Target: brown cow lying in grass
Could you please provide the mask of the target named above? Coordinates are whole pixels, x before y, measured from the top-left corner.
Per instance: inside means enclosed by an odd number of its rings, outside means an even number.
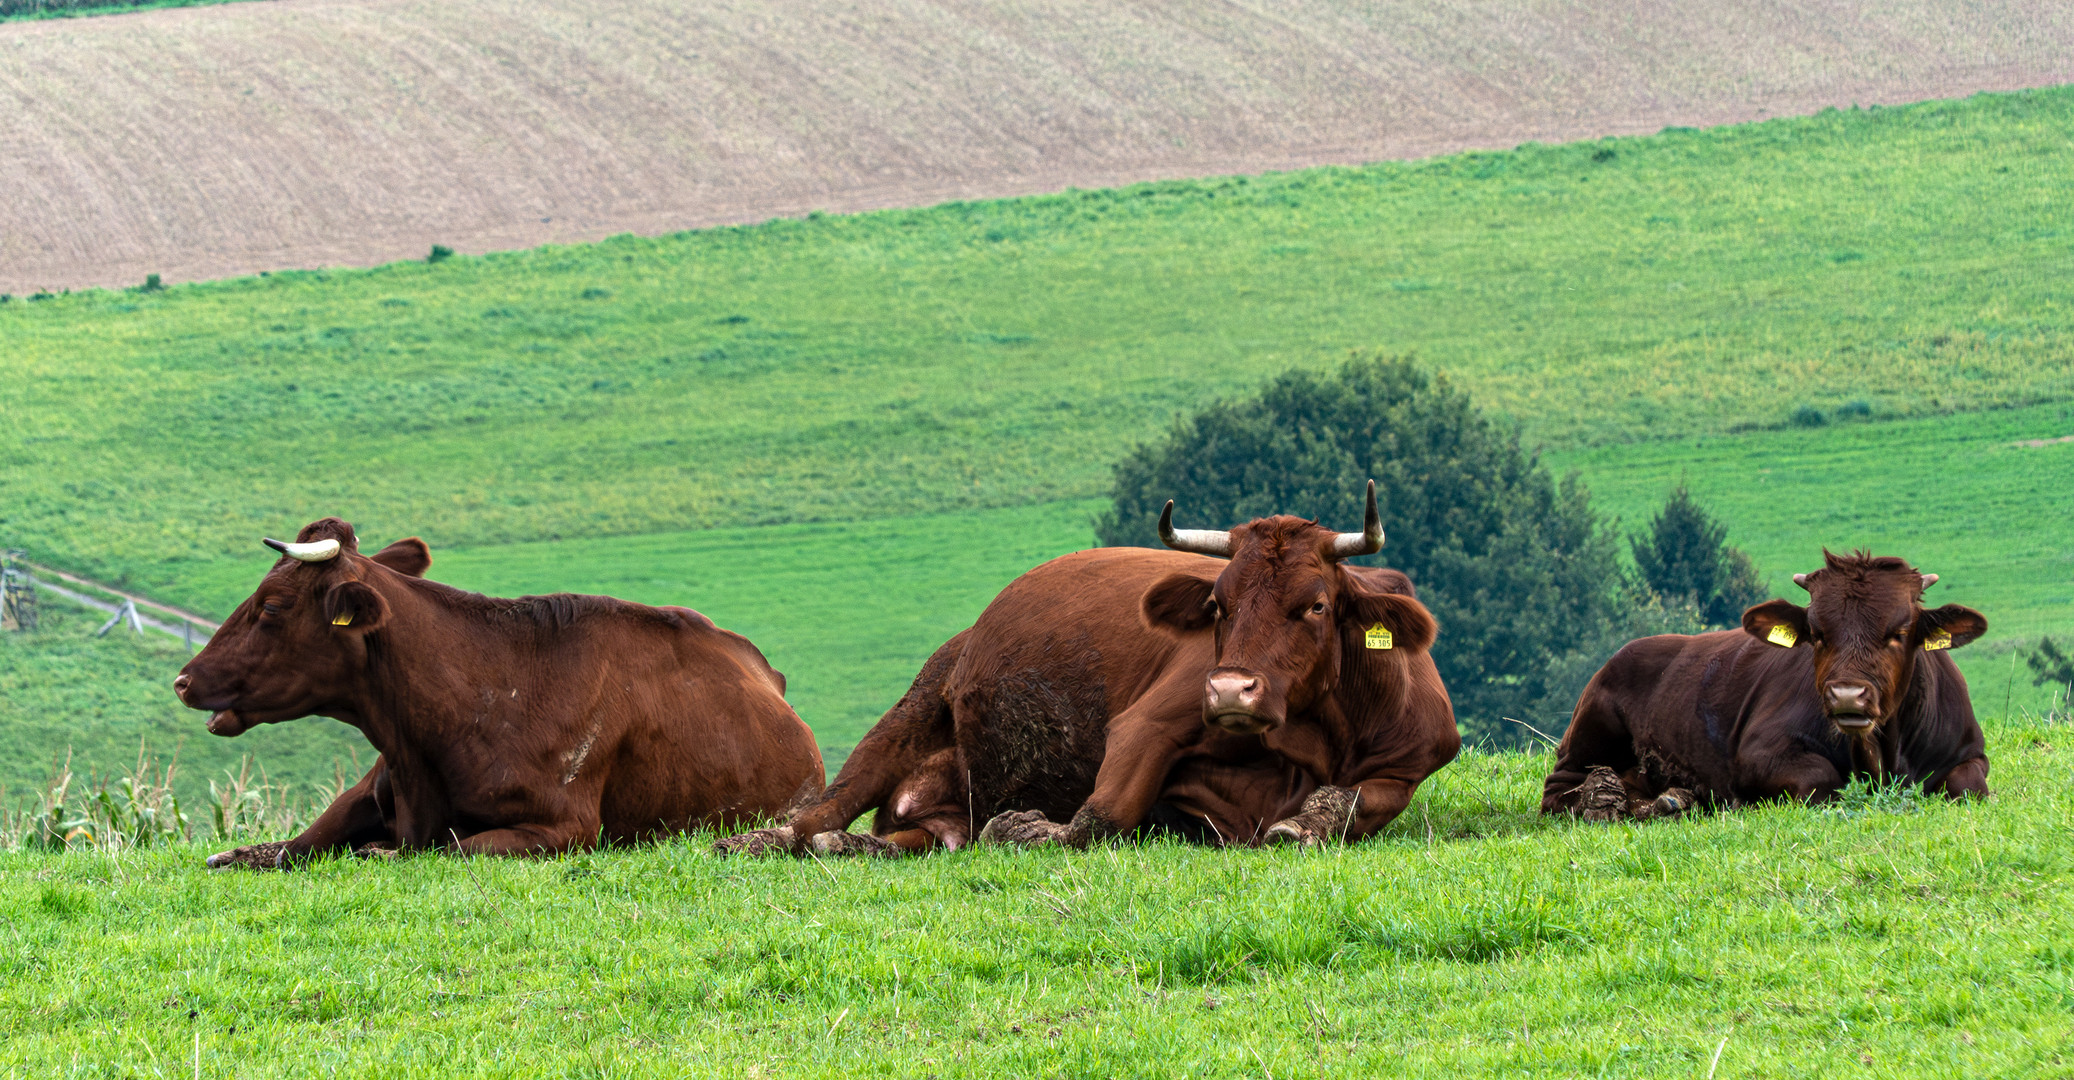
[[[1968,644],[1987,630],[1979,612],[1956,604],[1925,610],[1919,599],[1937,575],[1922,575],[1900,558],[1825,553],[1825,567],[1794,578],[1811,596],[1805,609],[1779,598],[1748,609],[1741,630],[1644,638],[1622,647],[1593,678],[1580,698],[1544,790],[1542,810],[1600,818],[1668,816],[1700,802],[1731,805],[1779,797],[1818,802],[1832,797],[1853,777],[1901,781],[1952,797],[1987,795],[1988,761],[1964,680],[1947,650]]]
[[[893,853],[962,846],[973,839],[1078,846],[1153,824],[1216,843],[1319,842],[1372,835],[1403,810],[1421,781],[1456,757],[1460,743],[1448,697],[1428,653],[1436,624],[1398,571],[1345,565],[1342,558],[1376,551],[1384,540],[1371,483],[1365,532],[1341,535],[1300,518],[1270,517],[1224,531],[1177,531],[1163,518],[1162,538],[1195,554],[1127,548],[1089,550],[1050,561],[1011,583],[976,621],[931,657],[909,691],[862,740],[828,790],[787,824],[722,840],[721,852]],[[869,837],[844,830],[871,809],[877,812]]]
[[[428,581],[429,549],[415,537],[362,557],[350,524],[330,517],[303,528],[296,543],[266,542],[283,556],[174,682],[184,704],[211,711],[210,732],[232,737],[258,725],[320,714],[358,727],[380,754],[371,771],[296,838],[213,855],[209,865],[286,866],[320,852],[445,847],[472,854],[545,853],[634,840],[770,816],[821,791],[823,770],[814,737],[784,700],[784,679],[748,640],[685,608],[656,608],[609,598],[569,595],[492,599]]]

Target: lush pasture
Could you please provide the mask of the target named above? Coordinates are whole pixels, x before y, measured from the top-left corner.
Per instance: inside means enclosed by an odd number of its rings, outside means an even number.
[[[2028,723],[1994,728],[1994,800],[1967,806],[1862,791],[1833,809],[1773,806],[1640,827],[1559,824],[1531,813],[1546,756],[1474,754],[1434,778],[1384,839],[1349,849],[1216,851],[1156,843],[1079,853],[972,851],[903,862],[723,861],[705,853],[708,840],[542,861],[333,861],[296,874],[205,873],[199,847],[114,856],[0,854],[0,1041],[10,1068],[25,1075],[960,1076],[1915,1076],[2042,1077],[2074,1073],[2074,862],[2071,728]]]
[[[1417,352],[1552,447],[1616,444],[1784,423],[1801,404],[1832,411],[1858,400],[1881,419],[2066,399],[2074,361],[2066,319],[2074,235],[2074,91],[2053,90],[1508,152],[806,220],[350,272],[294,273],[136,293],[87,293],[0,306],[0,348],[13,391],[0,401],[0,455],[11,482],[1,530],[41,556],[194,603],[203,566],[323,512],[342,512],[374,536],[419,532],[439,544],[481,544],[1024,505],[1101,494],[1110,461],[1184,410],[1294,364],[1331,364],[1351,348]]]

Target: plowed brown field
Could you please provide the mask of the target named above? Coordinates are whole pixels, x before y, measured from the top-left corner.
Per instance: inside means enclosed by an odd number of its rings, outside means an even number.
[[[1719,123],[1856,103],[1888,103],[2074,80],[2074,5],[2048,0],[1292,0],[1282,2],[910,0],[685,3],[630,0],[282,0],[0,26],[0,292],[203,278],[285,267],[371,264],[423,254],[433,242],[478,251],[753,220],[817,209],[844,211],[1177,176],[1256,171]]]

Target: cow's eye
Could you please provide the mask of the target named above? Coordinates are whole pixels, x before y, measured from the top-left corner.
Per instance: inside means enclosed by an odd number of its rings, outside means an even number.
[[[1327,609],[1327,603],[1321,600],[1316,602],[1311,606],[1310,610],[1312,614],[1323,614]]]
[[[262,604],[262,613],[270,615],[280,614],[280,605],[270,601]]]

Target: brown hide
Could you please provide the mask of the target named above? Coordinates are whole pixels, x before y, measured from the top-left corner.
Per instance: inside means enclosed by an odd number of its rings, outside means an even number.
[[[936,652],[903,698],[860,743],[828,790],[785,828],[723,841],[722,851],[856,848],[837,831],[871,809],[880,851],[963,845],[995,815],[1015,814],[989,827],[989,837],[1080,844],[1150,824],[1167,825],[1216,843],[1254,843],[1272,837],[1310,842],[1372,834],[1399,813],[1420,781],[1453,759],[1460,746],[1449,700],[1427,651],[1434,624],[1401,573],[1319,560],[1314,541],[1334,534],[1288,517],[1253,523],[1250,540],[1272,539],[1258,551],[1242,540],[1233,560],[1137,548],[1100,549],[1063,556],[1011,582],[970,627]],[[1206,707],[1206,681],[1217,664],[1220,636],[1226,662],[1273,684],[1263,723],[1220,725]],[[1393,649],[1368,649],[1364,633],[1379,621],[1392,625]]]
[[[784,701],[784,681],[752,644],[688,609],[651,607],[603,597],[566,595],[492,599],[423,579],[430,552],[415,537],[363,558],[348,524],[332,517],[306,526],[298,541],[338,539],[339,556],[319,563],[282,558],[175,681],[184,704],[213,712],[209,730],[225,735],[310,714],[336,718],[363,731],[380,756],[372,771],[286,848],[285,859],[359,846],[453,846],[470,853],[544,852],[622,842],[778,813],[796,795],[821,789],[822,764],[812,735]]]
[[[1631,641],[1610,659],[1583,691],[1544,789],[1544,812],[1575,811],[1581,785],[1595,766],[1620,774],[1630,799],[1651,799],[1671,788],[1690,788],[1702,801],[1730,805],[1782,796],[1805,800],[1829,799],[1854,776],[1897,779],[1954,797],[1986,794],[1987,759],[1964,679],[1946,650],[1974,641],[1987,627],[1979,613],[1955,604],[1926,611],[1919,599],[1931,581],[1900,559],[1826,553],[1823,569],[1795,577],[1811,594],[1807,608],[1776,599],[1747,610],[1743,629],[1692,636],[1667,635]]]

